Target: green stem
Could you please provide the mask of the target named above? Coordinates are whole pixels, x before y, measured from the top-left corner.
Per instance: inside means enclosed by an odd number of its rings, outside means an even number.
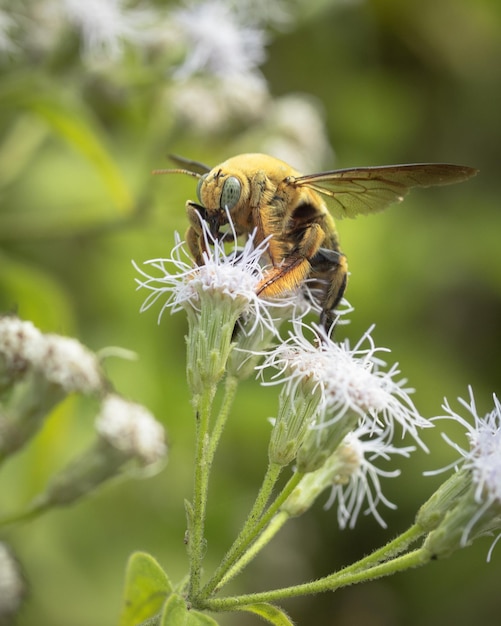
[[[424,534],[422,528],[417,525],[413,525],[406,531],[380,548],[363,558],[353,564],[342,569],[336,574],[348,574],[354,572],[368,569],[382,562],[393,558],[400,554],[411,544]]]
[[[34,505],[20,513],[13,514],[0,519],[0,528],[4,528],[13,525],[27,522],[37,518],[50,509],[50,505],[47,503],[40,504]]]
[[[221,579],[217,585],[216,591],[221,588],[242,571],[272,539],[290,518],[289,514],[285,511],[281,511],[274,516],[265,529],[258,537],[251,546],[242,556],[227,572]]]
[[[207,597],[212,593],[219,582],[227,572],[240,558],[249,544],[253,541],[256,536],[255,526],[258,524],[275,485],[283,466],[272,463],[269,465],[262,484],[254,504],[241,531],[232,545],[226,554],[210,580],[203,589],[201,597]]]
[[[211,432],[209,443],[208,456],[209,470],[215,455],[216,450],[218,445],[232,406],[236,393],[239,381],[237,377],[231,376],[227,376],[225,380],[225,386],[224,395],[219,413],[215,421],[214,426]]]
[[[289,518],[288,514],[279,526],[274,519],[283,504],[303,477],[302,473],[295,472],[281,492],[253,527],[250,533],[251,528],[246,538],[241,541],[238,555],[236,549],[232,558],[229,551],[225,560],[220,566],[203,590],[203,597],[208,597],[212,592],[217,591],[230,580],[243,570],[259,552],[276,534]],[[255,542],[248,552],[244,552],[253,541]],[[259,537],[265,527],[265,537]],[[242,534],[243,529],[239,537],[235,542],[233,548]],[[266,528],[273,524],[271,529]]]
[[[200,588],[200,583],[203,557],[205,552],[205,540],[204,536],[207,502],[209,471],[209,429],[211,410],[216,388],[211,385],[198,397],[195,405],[197,426],[196,432],[194,487],[193,504],[189,511],[188,518],[188,551],[190,563],[190,582],[189,597],[196,597]]]
[[[266,592],[216,599],[205,600],[201,608],[216,611],[234,610],[247,605],[263,602],[273,602],[293,597],[330,591],[334,591],[338,588],[371,580],[386,576],[428,563],[431,557],[428,550],[420,548],[396,558],[363,570],[357,569],[349,571],[342,570],[329,576],[307,583]]]

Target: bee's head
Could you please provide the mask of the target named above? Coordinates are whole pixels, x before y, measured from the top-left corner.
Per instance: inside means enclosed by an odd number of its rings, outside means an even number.
[[[242,193],[242,183],[240,179],[235,176],[226,174],[221,168],[216,168],[208,173],[200,176],[197,187],[197,195],[198,199],[202,205],[211,210],[220,210],[225,212],[230,211],[238,205],[241,199]]]

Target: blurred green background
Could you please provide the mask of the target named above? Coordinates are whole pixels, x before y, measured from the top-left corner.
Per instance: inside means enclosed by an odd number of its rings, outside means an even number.
[[[501,223],[499,174],[501,134],[501,4],[496,0],[369,0],[357,2],[300,2],[280,5],[292,18],[287,25],[268,24],[267,60],[260,66],[264,79],[253,100],[222,90],[217,77],[202,76],[180,82],[171,71],[183,58],[178,42],[142,48],[126,47],[118,62],[86,63],[78,37],[70,31],[40,53],[37,42],[23,40],[0,62],[0,309],[34,321],[42,330],[75,336],[94,350],[116,344],[137,352],[139,361],[108,360],[107,372],[119,392],[147,406],[168,429],[171,450],[168,467],[153,479],[112,484],[79,505],[3,534],[16,551],[29,581],[29,595],[18,626],[106,626],[116,623],[121,599],[124,566],[131,551],[150,551],[176,581],[186,572],[183,499],[191,497],[193,421],[184,375],[184,316],[165,314],[158,326],[156,310],[138,313],[145,294],[135,292],[133,261],[169,256],[176,232],[185,233],[185,199],[196,197],[194,181],[187,177],[151,177],[151,169],[167,166],[166,155],[172,151],[213,165],[241,151],[270,151],[270,145],[291,147],[304,161],[290,164],[315,169],[423,161],[455,162],[480,168],[477,178],[458,186],[416,191],[402,204],[375,216],[337,224],[352,275],[346,296],[355,309],[349,326],[341,331],[354,342],[373,322],[377,344],[389,347],[415,391],[415,403],[425,416],[440,415],[442,398],[466,397],[468,383],[473,386],[480,413],[492,409],[492,393],[500,393],[498,351],[501,347]],[[499,624],[501,562],[500,547],[487,565],[488,538],[448,559],[394,578],[284,604],[298,624],[385,626]],[[321,503],[302,519],[294,521],[234,585],[234,591],[250,591],[305,581],[348,563],[407,528],[419,505],[442,479],[422,477],[421,471],[443,466],[455,457],[436,432],[425,435],[432,454],[418,453],[403,465],[402,477],[384,483],[384,492],[399,508],[382,512],[389,526],[382,530],[372,518],[362,516],[355,530],[338,531],[334,510],[323,512]],[[233,537],[251,503],[265,468],[268,426],[266,418],[275,412],[276,392],[251,380],[243,384],[215,467],[209,505],[207,568],[214,565]],[[53,414],[39,437],[0,473],[1,510],[7,512],[23,506],[92,435],[93,410],[87,402],[70,398]],[[286,106],[293,96],[316,114],[317,126]],[[20,1],[13,18],[33,19],[33,4]],[[226,625],[254,623],[237,615],[224,617]],[[224,120],[210,121],[211,106],[222,115]],[[177,4],[156,4],[166,15]]]

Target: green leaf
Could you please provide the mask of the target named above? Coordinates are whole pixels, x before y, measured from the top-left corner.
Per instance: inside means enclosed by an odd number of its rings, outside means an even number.
[[[135,626],[154,616],[160,612],[167,596],[172,592],[172,586],[167,576],[156,560],[147,553],[137,552],[131,555],[127,565],[124,596],[124,602],[119,624],[123,626]]]
[[[59,83],[47,80],[41,74],[34,79],[33,74],[19,72],[2,81],[0,88],[0,111],[8,120],[11,114],[26,111],[44,121],[48,128],[84,157],[93,167],[105,185],[118,213],[123,216],[129,216],[135,207],[134,200],[127,177],[120,169],[107,144],[104,131],[98,123],[90,107],[86,106],[81,99],[72,95],[71,90]]]
[[[254,613],[275,626],[293,626],[293,622],[289,618],[283,610],[271,604],[262,602],[264,603],[257,603],[239,607],[239,610],[242,610]]]
[[[29,103],[30,109],[44,119],[56,133],[64,139],[86,158],[89,162],[93,164],[106,186],[119,212],[126,214],[130,212],[133,206],[133,199],[126,178],[120,171],[95,126],[88,117],[83,110],[73,110],[68,106],[64,106],[62,102],[47,98],[39,98]]]
[[[184,599],[180,596],[176,594],[172,594],[165,604],[160,626],[218,626],[218,623],[212,618],[200,612],[189,609]]]

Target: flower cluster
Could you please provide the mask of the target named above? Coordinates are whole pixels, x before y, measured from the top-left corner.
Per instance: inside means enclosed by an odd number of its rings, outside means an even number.
[[[3,361],[3,374],[0,368],[0,375],[7,376],[16,376],[31,370],[36,372],[45,378],[47,382],[55,385],[67,394],[76,391],[84,393],[96,393],[103,387],[103,378],[100,365],[96,356],[75,339],[52,334],[42,334],[30,321],[23,321],[13,316],[0,317],[0,357]]]
[[[269,463],[285,466],[295,461],[299,472],[313,475],[302,483],[302,493],[318,494],[331,487],[330,505],[337,500],[339,525],[353,525],[365,501],[380,523],[384,523],[377,511],[378,502],[391,506],[381,493],[380,477],[397,476],[399,471],[386,472],[375,467],[374,461],[397,454],[407,456],[413,447],[396,447],[392,442],[397,424],[404,435],[409,433],[422,448],[419,430],[432,424],[420,416],[412,401],[404,380],[398,380],[399,371],[397,365],[387,368],[379,354],[385,350],[376,347],[370,329],[352,348],[348,341],[337,342],[321,327],[304,323],[304,315],[311,309],[305,306],[300,291],[279,300],[265,300],[256,296],[256,288],[265,273],[262,264],[267,242],[254,248],[252,236],[241,250],[235,247],[227,254],[223,242],[212,238],[205,223],[201,220],[206,246],[204,265],[195,268],[178,235],[171,257],[147,262],[161,274],[153,277],[136,266],[142,277],[137,280],[139,287],[151,291],[142,307],[143,311],[163,299],[159,318],[166,309],[187,311],[190,330],[188,340],[188,379],[195,394],[200,394],[207,384],[217,383],[225,372],[238,377],[241,370],[248,375],[255,366],[266,385],[282,385],[277,416],[274,420],[269,447]],[[284,317],[292,319],[292,327],[286,340],[281,339],[278,329]],[[224,302],[230,303],[231,315],[221,318]],[[258,359],[263,357],[263,362],[256,366]],[[277,344],[270,348],[271,339]]]
[[[147,265],[159,272],[159,276],[151,275],[134,264],[142,278],[136,280],[139,289],[146,289],[150,292],[140,309],[144,312],[160,300],[164,300],[159,313],[159,320],[166,309],[176,312],[182,309],[187,312],[189,326],[187,367],[190,385],[199,394],[206,384],[219,381],[223,375],[227,366],[238,378],[245,378],[252,370],[255,356],[277,335],[280,324],[294,311],[299,315],[304,315],[311,309],[311,305],[301,294],[291,293],[282,297],[266,300],[257,296],[257,288],[266,273],[262,261],[268,245],[267,239],[255,247],[253,235],[248,238],[243,248],[237,248],[235,233],[230,253],[226,251],[224,243],[212,237],[205,222],[201,219],[201,225],[206,241],[203,266],[195,266],[178,235],[170,258],[147,261]],[[235,357],[228,363],[232,351]]]

